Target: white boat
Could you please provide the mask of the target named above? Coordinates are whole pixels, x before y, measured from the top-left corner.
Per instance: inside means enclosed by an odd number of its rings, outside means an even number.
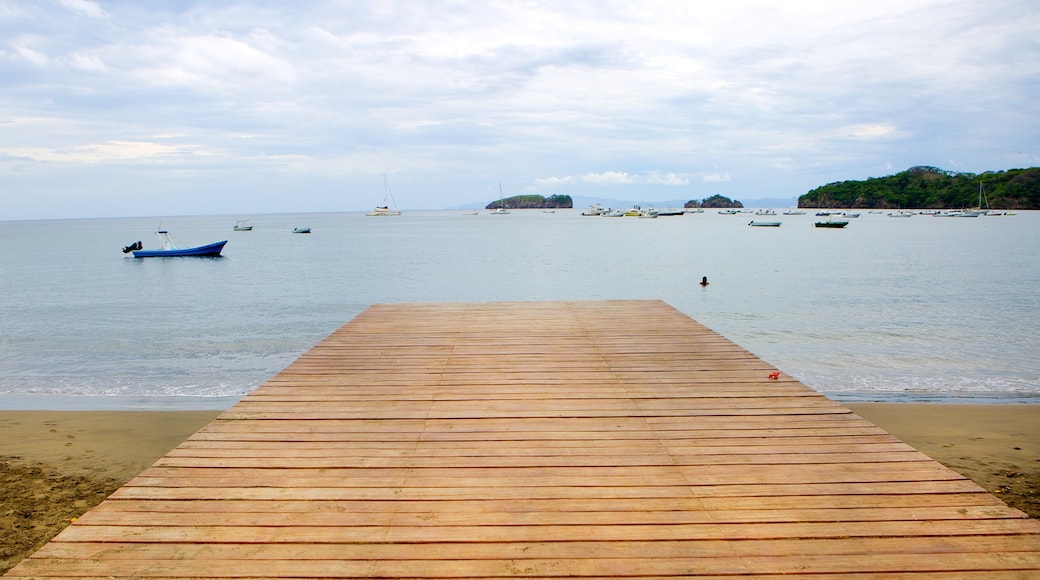
[[[592,204],[588,209],[584,210],[581,214],[583,216],[600,216],[607,212],[600,204]]]
[[[608,209],[602,214],[604,218],[605,217],[624,217],[625,212],[619,209]]]
[[[640,211],[638,217],[641,218],[649,218],[651,219],[659,217],[659,212],[653,208],[649,208]]]
[[[776,215],[775,211],[771,209],[760,209],[755,212],[755,215]]]
[[[234,231],[252,231],[253,227],[248,220],[239,220],[234,227]]]
[[[502,191],[501,182],[499,185],[500,195],[499,206],[488,211],[493,215],[502,215],[511,213],[506,207],[504,201],[504,195]]]
[[[915,213],[901,210],[897,212],[893,212],[887,213],[888,217],[895,217],[906,218],[913,217]]]
[[[783,215],[805,215],[806,213],[805,211],[799,210],[789,210],[791,209],[783,211]]]
[[[393,199],[387,176],[384,173],[384,204],[367,213],[366,216],[400,216],[401,212],[397,209],[395,201]]]

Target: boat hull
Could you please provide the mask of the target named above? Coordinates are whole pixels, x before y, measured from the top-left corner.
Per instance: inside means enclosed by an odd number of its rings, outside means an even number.
[[[223,248],[227,240],[190,248],[146,250],[134,250],[133,254],[135,258],[160,257],[215,257],[220,256]]]

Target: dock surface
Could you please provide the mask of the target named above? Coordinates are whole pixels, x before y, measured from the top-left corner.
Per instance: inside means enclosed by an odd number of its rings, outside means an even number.
[[[820,577],[1040,578],[1040,525],[971,482],[782,372],[771,378],[776,368],[660,301],[603,301],[374,305],[325,339],[7,573],[6,578],[324,578],[675,577]]]

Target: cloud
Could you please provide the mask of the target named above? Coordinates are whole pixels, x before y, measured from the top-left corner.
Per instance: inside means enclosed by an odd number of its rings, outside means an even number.
[[[91,18],[104,18],[108,16],[107,12],[96,3],[90,0],[59,0],[59,4],[83,16]]]
[[[876,124],[863,124],[846,127],[842,130],[851,137],[862,139],[881,139],[893,137],[897,135],[897,131],[892,125],[874,123]]]
[[[580,176],[583,182],[599,185],[603,185],[630,184],[635,182],[634,178],[626,172],[607,171],[600,173],[590,173]]]
[[[703,176],[702,181],[704,183],[723,183],[731,181],[731,177],[729,173],[712,172]]]
[[[46,53],[42,51],[28,46],[22,41],[16,41],[11,43],[11,48],[13,52],[25,62],[37,67],[45,67],[50,63],[50,59]]]
[[[277,56],[265,52],[253,46],[246,40],[230,36],[184,34],[181,30],[163,29],[160,42],[141,48],[142,57],[131,70],[139,85],[176,86],[208,92],[244,94],[259,87],[278,92],[285,89],[296,80],[293,66]]]
[[[575,183],[575,178],[568,176],[563,177],[552,177],[536,178],[535,183],[541,187],[555,187],[569,185]]]
[[[646,182],[652,184],[658,184],[678,186],[689,185],[689,178],[673,173],[662,173],[658,171],[653,171],[648,174]]]
[[[103,61],[96,55],[89,55],[74,53],[69,56],[68,61],[71,67],[84,71],[104,73],[108,70]]]
[[[121,162],[132,160],[151,159],[179,155],[198,155],[203,154],[197,147],[164,145],[152,142],[113,141],[104,143],[95,143],[78,145],[63,149],[47,149],[35,147],[0,147],[0,153],[11,157],[38,161],[51,162],[97,164],[116,161]]]

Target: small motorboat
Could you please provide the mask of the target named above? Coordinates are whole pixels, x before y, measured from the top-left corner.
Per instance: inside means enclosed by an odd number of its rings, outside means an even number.
[[[252,231],[253,227],[247,220],[241,220],[235,223],[237,224],[232,228],[236,231]]]
[[[311,228],[309,227],[297,227],[292,230],[292,233],[299,234],[310,234],[311,232]]]
[[[219,257],[227,240],[193,247],[182,248],[175,244],[167,230],[160,230],[156,232],[160,242],[160,249],[143,249],[143,244],[138,241],[123,248],[123,253],[132,253],[135,258],[158,257]]]
[[[818,228],[843,228],[848,225],[849,222],[846,220],[828,220],[826,221],[819,221],[815,222],[814,226]]]
[[[753,220],[747,225],[754,227],[780,227],[781,223],[780,221],[757,221]]]

